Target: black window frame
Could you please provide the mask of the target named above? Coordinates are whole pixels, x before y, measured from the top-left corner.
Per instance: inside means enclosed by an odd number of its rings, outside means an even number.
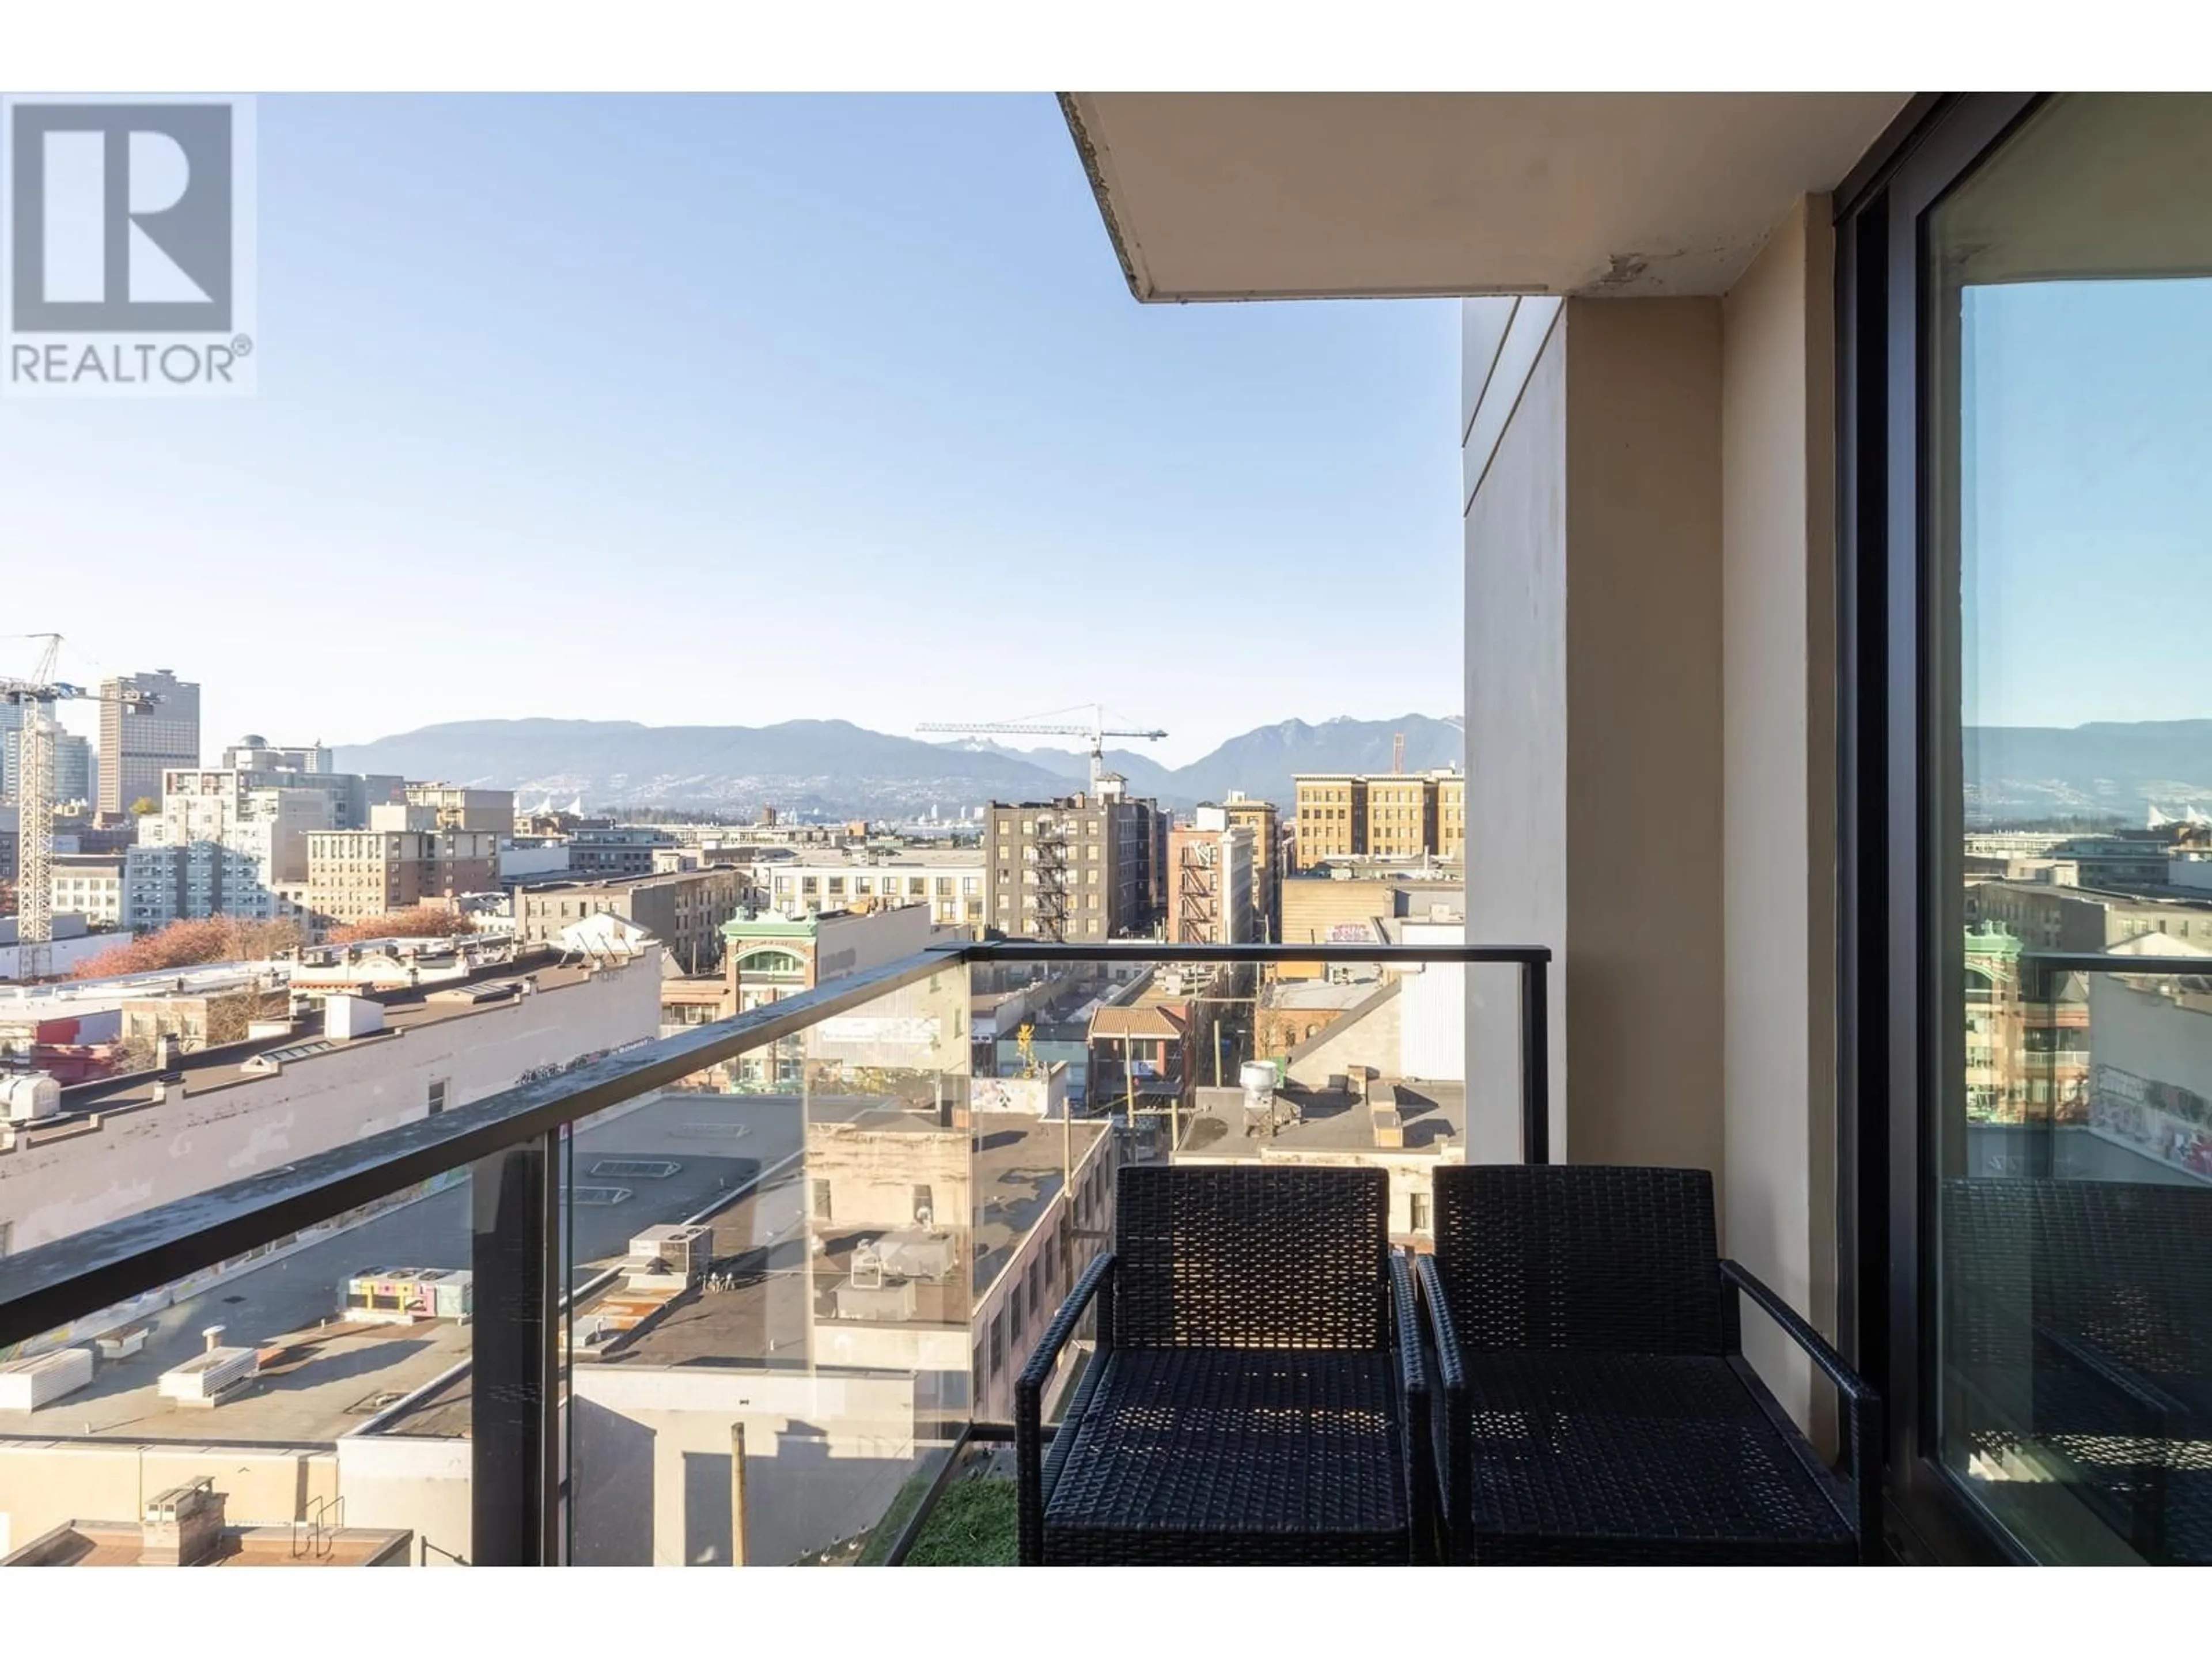
[[[1938,941],[1925,924],[1945,866],[1937,840],[1947,753],[1941,722],[1955,716],[1944,611],[1921,497],[1930,376],[1928,296],[1923,288],[1927,215],[2049,99],[2050,94],[1943,94],[1917,96],[1836,193],[1838,714],[1838,1318],[1861,1369],[1883,1390],[1889,1439],[1885,1486],[1893,1540],[1906,1558],[1981,1563],[2025,1561],[2025,1555],[1940,1463],[1927,1368],[1936,1354],[1936,1265],[1923,1252],[1935,1205],[1943,1063],[1965,1035],[1956,1008],[1943,1008]]]

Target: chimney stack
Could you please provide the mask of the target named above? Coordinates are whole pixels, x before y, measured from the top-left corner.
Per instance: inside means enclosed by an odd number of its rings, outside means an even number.
[[[199,1565],[215,1558],[220,1550],[226,1526],[225,1496],[214,1489],[212,1480],[204,1477],[198,1481],[164,1491],[148,1501],[142,1517],[141,1565]]]
[[[220,1347],[227,1328],[224,1325],[218,1323],[204,1328],[201,1334],[204,1339],[205,1352],[211,1353]]]

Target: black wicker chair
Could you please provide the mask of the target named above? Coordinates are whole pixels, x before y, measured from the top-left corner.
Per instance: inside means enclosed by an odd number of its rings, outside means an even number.
[[[1998,1455],[2027,1446],[2063,1460],[2063,1483],[2148,1561],[2212,1565],[2212,1191],[2192,1186],[2061,1179],[1949,1178],[1942,1188],[1946,1374],[1957,1422],[1977,1449]]]
[[[1411,1272],[1387,1243],[1388,1178],[1380,1170],[1131,1166],[1118,1174],[1115,1251],[1092,1262],[1016,1382],[1019,1559],[1024,1565],[1150,1564],[1407,1564],[1430,1530],[1413,1483],[1429,1437]],[[1046,1450],[1041,1395],[1060,1353],[1095,1297],[1097,1348]]]
[[[1816,1332],[1746,1269],[1717,1256],[1712,1178],[1702,1170],[1465,1165],[1435,1171],[1435,1255],[1419,1262],[1431,1363],[1442,1382],[1435,1401],[1435,1456],[1449,1558],[1480,1564],[1846,1564],[1878,1559],[1881,1439],[1878,1398]],[[1827,1470],[1740,1354],[1739,1296],[1754,1300],[1835,1384],[1845,1400],[1852,1476],[1848,1483]]]

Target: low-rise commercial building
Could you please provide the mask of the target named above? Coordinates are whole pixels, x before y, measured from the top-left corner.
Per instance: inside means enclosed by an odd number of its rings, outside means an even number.
[[[556,883],[515,889],[514,902],[515,937],[525,945],[557,945],[563,929],[592,915],[610,915],[630,921],[663,945],[673,964],[684,974],[711,972],[720,960],[722,926],[738,914],[744,901],[745,885],[742,872],[733,869],[703,869],[665,874]]]
[[[2166,897],[2076,886],[2007,881],[1969,884],[1965,894],[1965,920],[1970,930],[1992,923],[2033,950],[2099,953],[2145,935],[2161,935],[2180,945],[2212,953],[2212,896]]]
[[[653,873],[655,849],[678,846],[678,837],[662,829],[635,826],[579,827],[568,833],[570,866],[578,876],[591,878],[630,877]]]
[[[865,908],[926,904],[935,924],[973,929],[986,922],[985,856],[981,847],[957,848],[852,849],[832,854],[814,852],[791,859],[758,859],[750,866],[752,884],[766,907],[787,916]]]
[[[52,910],[57,914],[73,913],[83,917],[88,924],[94,928],[120,927],[124,915],[124,856],[58,853],[52,858]]]

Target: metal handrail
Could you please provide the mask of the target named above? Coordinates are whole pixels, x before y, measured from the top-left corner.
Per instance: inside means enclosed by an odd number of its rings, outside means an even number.
[[[0,1350],[459,1168],[526,1146],[594,1113],[781,1040],[946,969],[990,962],[1247,963],[1511,963],[1522,968],[1522,1152],[1528,1162],[1548,1161],[1548,1056],[1545,947],[1451,945],[1176,945],[1160,941],[1118,941],[1088,945],[1007,940],[937,946],[753,1010],[703,1025],[361,1140],[0,1259]]]

